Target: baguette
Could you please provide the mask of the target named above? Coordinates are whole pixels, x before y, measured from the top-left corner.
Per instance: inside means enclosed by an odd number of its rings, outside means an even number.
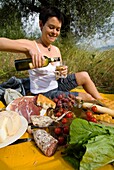
[[[94,104],[86,102],[84,102],[82,107],[85,109],[90,109],[93,105],[97,107],[97,112],[100,113],[104,113],[102,114],[106,113],[112,116],[113,118],[114,116],[114,110],[110,109],[111,108],[104,107]]]

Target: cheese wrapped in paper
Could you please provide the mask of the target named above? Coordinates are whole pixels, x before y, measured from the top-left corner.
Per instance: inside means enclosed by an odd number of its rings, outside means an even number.
[[[17,131],[18,131],[21,126],[21,122],[20,117],[18,113],[13,111],[3,111],[1,112],[0,113],[0,142],[2,142],[9,136],[15,135]]]

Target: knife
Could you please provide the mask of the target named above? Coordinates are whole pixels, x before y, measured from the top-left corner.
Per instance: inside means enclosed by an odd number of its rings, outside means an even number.
[[[32,138],[21,138],[23,139],[19,139],[9,145],[21,144],[20,143],[33,141],[35,140]]]

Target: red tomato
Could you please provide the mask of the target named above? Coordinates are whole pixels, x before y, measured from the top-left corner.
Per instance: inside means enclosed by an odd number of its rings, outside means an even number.
[[[69,134],[69,127],[68,126],[64,126],[63,131],[65,134]]]
[[[65,124],[69,121],[65,118],[62,119],[62,124]]]
[[[55,134],[59,135],[62,131],[60,127],[56,127],[54,130]]]
[[[58,142],[60,145],[64,144],[65,140],[66,139],[62,136],[59,136],[58,138]]]
[[[61,112],[57,112],[56,115],[56,117],[59,117],[63,114]]]
[[[63,108],[59,108],[59,112],[62,112],[63,114],[64,109]]]
[[[74,113],[70,112],[68,113],[67,113],[65,117],[68,118],[73,118],[73,114]]]
[[[93,112],[97,112],[97,106],[92,106],[91,109]]]
[[[95,117],[92,117],[90,121],[91,121],[95,123],[97,122],[97,121]]]
[[[86,113],[88,119],[92,118],[93,115],[91,111],[88,110]]]

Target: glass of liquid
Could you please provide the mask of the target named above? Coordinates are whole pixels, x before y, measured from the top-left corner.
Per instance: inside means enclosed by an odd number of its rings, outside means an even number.
[[[65,69],[66,71],[67,67],[65,63],[66,62],[62,62],[62,63],[59,64],[61,65],[57,65],[56,68],[55,72],[56,78],[57,79],[62,78],[66,78],[67,76]],[[64,72],[65,71],[65,74]]]

